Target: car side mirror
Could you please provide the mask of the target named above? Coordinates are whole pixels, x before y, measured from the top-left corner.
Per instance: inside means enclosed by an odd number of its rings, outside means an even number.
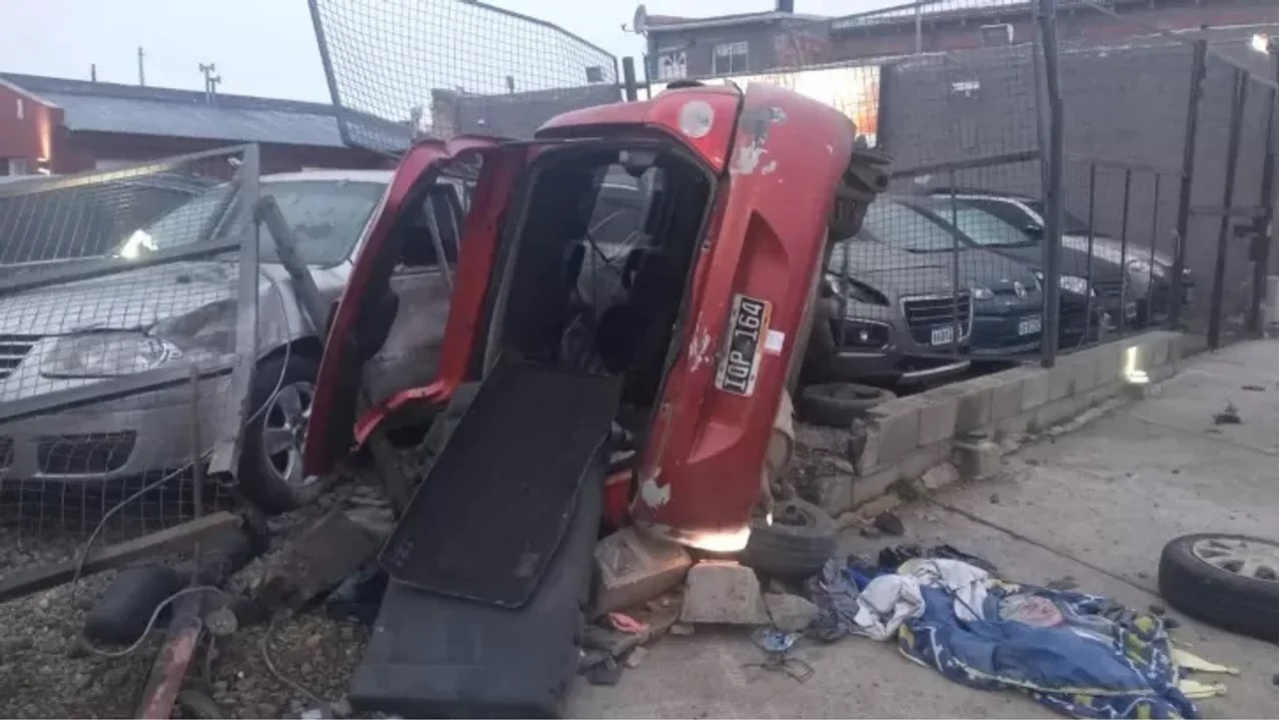
[[[1030,223],[1024,227],[1024,233],[1029,237],[1036,239],[1042,239],[1044,232],[1044,227],[1036,223]]]

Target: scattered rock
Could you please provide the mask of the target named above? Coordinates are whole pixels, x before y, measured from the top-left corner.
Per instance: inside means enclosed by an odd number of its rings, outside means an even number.
[[[680,623],[675,623],[668,630],[669,634],[676,636],[691,636],[695,634],[696,628],[692,624]]]
[[[860,535],[865,538],[873,539],[881,537],[882,533],[874,527],[864,527],[859,530]]]
[[[989,497],[989,502],[992,504],[1000,504],[1000,498],[998,493],[992,493]]]
[[[788,632],[794,632],[802,630],[809,626],[819,613],[818,607],[801,596],[790,594],[771,594],[764,595],[764,601],[770,618],[775,628]]]
[[[1077,588],[1078,584],[1075,578],[1069,574],[1059,579],[1050,581],[1045,584],[1046,588],[1053,590],[1062,591],[1071,590]]]
[[[642,646],[632,649],[625,658],[624,665],[628,668],[633,669],[639,667],[642,663],[647,653],[647,649]]]
[[[1138,572],[1137,571],[1136,576],[1141,579],[1147,579],[1149,578],[1149,574],[1145,572]]]
[[[1242,385],[1241,389],[1247,391],[1258,392],[1262,392],[1266,390],[1263,386],[1251,384]]]
[[[87,657],[91,652],[87,639],[80,635],[75,635],[67,644],[65,651],[66,657],[74,659]]]
[[[339,718],[349,717],[352,714],[353,710],[347,697],[343,696],[331,704],[330,708],[334,715]]]
[[[1179,475],[1181,471],[1180,470],[1180,469],[1175,468],[1171,470],[1171,474],[1175,475]]]
[[[214,637],[226,637],[235,633],[239,627],[239,622],[234,612],[230,608],[222,607],[211,611],[204,617],[204,626]]]
[[[78,689],[85,689],[92,681],[92,677],[87,673],[78,673],[73,677],[72,684]]]
[[[878,530],[888,535],[895,536],[901,536],[905,534],[905,527],[902,521],[896,514],[887,511],[881,513],[876,516],[873,522],[873,526]]]
[[[596,611],[605,612],[642,605],[646,601],[662,594],[680,582],[693,562],[687,551],[680,545],[642,535],[633,528],[629,527],[614,533],[597,543],[594,553],[599,578],[597,591]]]

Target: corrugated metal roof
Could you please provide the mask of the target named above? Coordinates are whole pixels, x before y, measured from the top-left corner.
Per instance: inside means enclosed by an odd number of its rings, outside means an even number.
[[[345,147],[340,132],[336,109],[332,105],[246,96],[218,94],[210,101],[203,92],[94,82],[14,74],[0,74],[0,78],[64,109],[64,125],[71,131],[112,133],[329,147]],[[408,127],[377,118],[362,116],[360,121],[380,126],[384,132],[408,135]]]

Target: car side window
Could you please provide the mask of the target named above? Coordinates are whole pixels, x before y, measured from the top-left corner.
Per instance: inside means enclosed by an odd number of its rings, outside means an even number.
[[[464,217],[461,203],[453,186],[448,183],[442,183],[429,190],[419,209],[409,220],[408,235],[403,247],[399,268],[428,269],[441,267],[440,252],[444,253],[444,262],[451,266],[456,264]]]

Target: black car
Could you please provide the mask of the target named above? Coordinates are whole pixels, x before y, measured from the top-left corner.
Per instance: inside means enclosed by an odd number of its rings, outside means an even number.
[[[968,289],[972,303],[972,329],[969,340],[972,356],[1009,356],[1035,351],[1041,346],[1042,312],[1042,296],[1039,284],[1032,270],[1023,263],[978,247],[952,226],[931,212],[925,200],[900,197],[880,197],[869,206],[860,235],[914,255],[927,257],[953,279],[955,287]]]

